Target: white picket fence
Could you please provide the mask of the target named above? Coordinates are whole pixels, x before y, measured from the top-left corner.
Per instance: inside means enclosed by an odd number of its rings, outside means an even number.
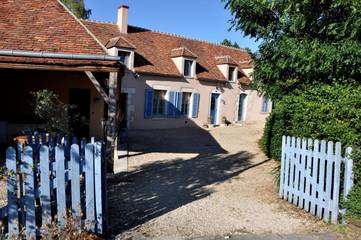
[[[343,181],[343,198],[347,197],[353,184],[353,177],[352,168],[353,162],[350,156],[352,148],[348,146],[345,150],[345,157],[342,157],[342,147],[340,142],[336,143],[309,139],[299,138],[287,136],[283,136],[282,141],[282,151],[280,181],[280,197],[322,219],[326,222],[337,223],[339,214],[345,210],[340,211],[339,206],[339,200],[341,188],[341,173],[344,172]]]

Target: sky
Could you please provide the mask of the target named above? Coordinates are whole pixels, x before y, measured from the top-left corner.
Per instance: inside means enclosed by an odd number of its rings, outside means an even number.
[[[215,43],[220,43],[225,38],[229,39],[233,42],[235,41],[243,48],[249,47],[253,52],[257,50],[260,43],[254,40],[244,36],[242,32],[228,31],[230,25],[228,21],[232,18],[228,10],[224,10],[224,4],[219,0],[85,0],[86,7],[92,10],[91,20],[116,22],[117,11],[117,7],[124,4],[129,6],[129,24],[132,25],[158,31],[163,32],[181,35],[186,37],[204,40]]]

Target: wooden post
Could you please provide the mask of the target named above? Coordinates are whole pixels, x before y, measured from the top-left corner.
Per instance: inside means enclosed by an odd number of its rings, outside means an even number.
[[[114,161],[117,156],[117,151],[116,140],[118,132],[117,126],[119,125],[117,117],[119,115],[118,112],[120,85],[120,81],[118,80],[119,72],[110,72],[109,81],[108,83],[109,87],[109,91],[108,95],[109,97],[108,112],[108,116],[106,132],[106,141],[107,145],[106,148],[107,170],[112,173],[114,172]]]

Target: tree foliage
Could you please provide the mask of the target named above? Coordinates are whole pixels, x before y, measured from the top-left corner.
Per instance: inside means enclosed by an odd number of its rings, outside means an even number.
[[[253,77],[253,86],[260,91],[271,97],[276,106],[267,121],[262,141],[262,147],[266,154],[275,159],[280,158],[282,135],[289,135],[312,138],[340,141],[344,145],[352,146],[354,150],[352,157],[354,161],[355,185],[348,201],[344,204],[352,215],[361,216],[361,96],[361,0],[292,0],[288,1],[278,0],[222,0],[233,15],[231,22],[231,27],[237,30],[242,30],[246,36],[253,37],[262,41],[258,52],[253,55],[254,70]]]
[[[232,41],[228,39],[224,39],[221,43],[221,44],[226,46],[240,49],[240,47],[237,42],[233,42],[232,44]]]
[[[90,15],[91,15],[91,11],[90,9],[86,9],[85,6],[84,0],[61,0],[73,13],[73,14],[79,18],[84,19],[89,19]]]
[[[276,100],[296,89],[305,89],[309,86],[320,83],[346,82],[351,83],[360,82],[361,72],[361,0],[315,0],[289,1],[273,0],[269,1],[257,0],[223,0],[233,16],[230,24],[234,29],[243,31],[246,35],[262,40],[259,52],[254,55],[254,86]]]
[[[34,114],[46,123],[46,130],[53,133],[68,134],[69,132],[69,124],[70,118],[69,120],[68,112],[69,106],[59,100],[59,96],[49,90],[45,89],[32,93],[34,97],[35,102],[34,107]]]

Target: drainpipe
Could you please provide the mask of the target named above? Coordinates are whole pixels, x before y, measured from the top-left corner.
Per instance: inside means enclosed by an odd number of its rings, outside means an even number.
[[[56,53],[46,52],[21,51],[19,50],[0,50],[0,56],[24,57],[43,58],[49,58],[64,59],[85,60],[91,60],[112,61],[120,61],[120,57],[116,56],[103,55],[81,54]]]

